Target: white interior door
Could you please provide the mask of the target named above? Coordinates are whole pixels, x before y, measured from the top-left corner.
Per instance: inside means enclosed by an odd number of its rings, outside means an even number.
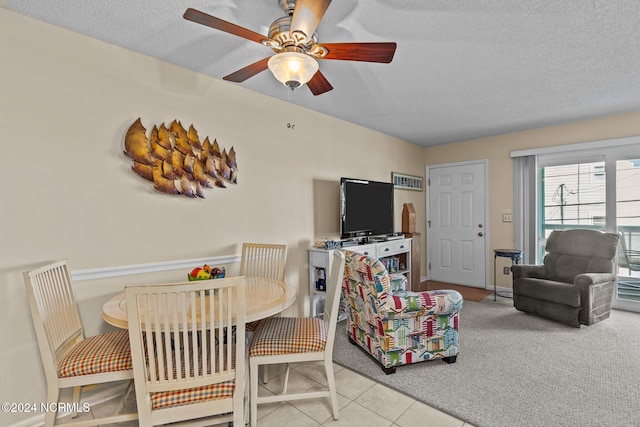
[[[430,280],[484,288],[486,284],[486,244],[488,240],[486,222],[486,162],[470,163],[429,167],[427,175],[429,178],[427,208],[427,260]]]

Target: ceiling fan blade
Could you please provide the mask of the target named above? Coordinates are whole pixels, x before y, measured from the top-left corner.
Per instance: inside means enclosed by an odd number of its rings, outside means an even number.
[[[257,43],[263,44],[263,41],[271,39],[263,35],[245,28],[221,19],[197,10],[190,8],[188,8],[184,14],[183,17],[187,20],[197,23],[234,35],[238,36]]]
[[[364,43],[328,43],[318,44],[318,46],[328,49],[328,54],[320,59],[348,60],[355,61],[385,63],[391,63],[397,46],[395,42],[366,42]]]
[[[268,61],[270,57],[267,57],[247,66],[224,77],[223,76],[223,80],[231,81],[236,83],[240,83],[252,77],[268,68]]]
[[[290,29],[290,33],[297,31],[302,31],[309,40],[316,30],[327,9],[331,2],[331,0],[297,0],[293,15]]]
[[[317,71],[309,82],[307,82],[307,85],[311,91],[315,96],[322,94],[329,91],[333,89],[332,85],[328,81],[323,74],[319,71]]]

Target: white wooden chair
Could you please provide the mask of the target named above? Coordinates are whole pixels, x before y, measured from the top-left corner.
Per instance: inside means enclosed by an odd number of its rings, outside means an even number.
[[[270,244],[244,243],[242,249],[242,255],[240,269],[240,275],[250,277],[263,277],[277,280],[284,281],[287,250],[286,245],[280,244]],[[251,322],[246,325],[246,331],[249,342],[253,332],[262,320]],[[265,367],[263,371],[263,382],[268,383],[268,369]]]
[[[244,323],[246,319],[245,277],[228,278],[175,284],[125,287],[125,291],[137,403],[140,423],[142,427],[185,421],[181,424],[208,426],[232,421],[236,427],[244,425],[245,372],[245,348]],[[233,327],[236,323],[239,327],[234,334]]]
[[[73,395],[74,403],[79,403],[82,386],[126,380],[131,380],[133,376],[131,357],[127,331],[123,330],[85,338],[66,259],[23,273],[26,291],[47,383],[47,402],[51,404],[58,403],[60,396],[60,389],[74,387]],[[130,414],[117,414],[111,417],[66,423],[58,425],[90,426],[133,420],[137,419],[137,413]],[[45,415],[45,426],[50,427],[56,423],[57,411],[48,411]]]
[[[286,256],[286,245],[278,244],[267,244],[243,243],[242,254],[240,269],[240,275],[250,277],[263,277],[283,281],[284,279]]]
[[[325,397],[330,397],[334,420],[338,419],[339,415],[333,367],[332,355],[345,262],[344,253],[336,250],[327,287],[325,309],[322,318],[301,318],[273,317],[263,320],[255,331],[249,350],[250,380],[250,410],[251,426],[255,427],[257,422],[257,404]],[[324,361],[328,390],[314,391],[303,393],[287,394],[287,387],[290,363]],[[287,363],[282,393],[270,396],[258,396],[258,372],[259,366]]]

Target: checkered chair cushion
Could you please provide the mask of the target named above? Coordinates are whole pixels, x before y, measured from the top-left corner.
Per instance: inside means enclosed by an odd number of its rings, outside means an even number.
[[[235,380],[192,388],[150,393],[150,398],[153,410],[203,402],[229,398],[233,396],[235,385]],[[211,353],[207,351],[207,359],[205,365],[207,373],[211,373]],[[182,352],[180,359],[183,363],[181,367],[181,375],[184,376],[186,367],[184,364],[185,359],[184,352]],[[234,345],[231,354],[231,362],[232,368],[235,368],[235,356],[236,350]],[[194,360],[190,358],[189,370],[192,377],[194,374]],[[172,363],[173,372],[171,377],[176,379],[176,373],[177,367]],[[202,359],[198,360],[199,371],[203,372]],[[167,366],[164,364],[164,376],[167,377],[168,373]],[[215,369],[219,369],[219,359],[216,359]],[[219,347],[216,345],[215,354],[219,354]],[[158,360],[156,357],[156,366],[158,369]],[[160,373],[156,372],[158,379]],[[171,360],[176,360],[175,355]]]
[[[311,352],[324,351],[327,338],[327,332],[325,323],[320,318],[304,318],[272,317],[262,321],[256,330],[249,349],[249,357]]]
[[[229,381],[227,382],[182,390],[177,390],[153,393],[149,393],[153,410],[203,402],[232,397],[235,387],[235,381]]]
[[[58,367],[59,377],[63,378],[109,372],[132,370],[132,363],[128,332],[126,329],[86,338],[73,348],[71,352],[59,362]]]
[[[245,327],[245,331],[248,332],[252,332],[256,330],[261,321],[262,320],[259,320],[257,321],[246,323]]]

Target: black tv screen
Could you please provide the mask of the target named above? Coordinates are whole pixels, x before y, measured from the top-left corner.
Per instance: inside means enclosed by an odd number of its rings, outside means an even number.
[[[364,236],[386,235],[393,233],[394,221],[394,189],[393,184],[366,180],[347,178],[341,178],[340,195],[341,236],[343,239]]]

